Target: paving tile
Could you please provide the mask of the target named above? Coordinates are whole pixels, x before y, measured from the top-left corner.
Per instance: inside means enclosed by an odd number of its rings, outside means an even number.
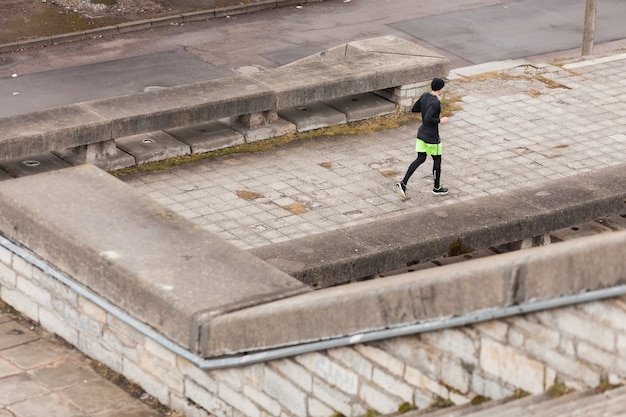
[[[39,338],[39,336],[28,328],[20,324],[13,320],[0,324],[0,356],[3,356],[3,350],[22,345]]]
[[[32,380],[30,376],[24,373],[19,374],[0,379],[0,406],[6,406],[21,402],[27,399],[37,397],[49,393],[49,390],[43,386]]]
[[[47,395],[35,397],[11,406],[11,411],[15,413],[17,417],[71,417],[83,415],[76,407],[75,407],[70,404],[57,393],[51,393]]]
[[[31,342],[14,348],[1,351],[0,354],[2,356],[23,369],[30,369],[42,366],[56,362],[67,356],[67,350],[63,346],[55,344],[43,339],[38,339]]]

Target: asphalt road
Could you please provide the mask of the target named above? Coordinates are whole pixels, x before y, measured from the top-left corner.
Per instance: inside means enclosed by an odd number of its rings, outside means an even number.
[[[575,54],[581,43],[585,0],[520,0],[514,1],[492,0],[451,0],[444,2],[424,0],[328,0],[321,3],[311,3],[302,8],[288,7],[231,17],[124,34],[0,55],[0,117],[15,115],[77,102],[139,92],[152,88],[186,84],[232,74],[236,68],[247,66],[272,68],[353,40],[385,35],[393,35],[419,43],[449,58],[453,68],[497,60],[534,56],[560,52]],[[622,0],[599,0],[595,45],[621,45],[621,40],[626,38],[626,3]]]

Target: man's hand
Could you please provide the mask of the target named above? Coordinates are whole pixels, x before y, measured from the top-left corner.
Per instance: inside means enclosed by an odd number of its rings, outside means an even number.
[[[446,124],[448,121],[448,117],[443,117],[441,118],[440,119],[440,123],[442,124]]]

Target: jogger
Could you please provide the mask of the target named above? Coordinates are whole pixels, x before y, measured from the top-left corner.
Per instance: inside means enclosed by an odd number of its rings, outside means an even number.
[[[424,93],[412,107],[412,112],[421,112],[422,116],[422,124],[419,128],[417,133],[416,146],[417,158],[410,164],[402,181],[396,184],[397,191],[404,198],[406,198],[406,187],[410,178],[418,167],[427,160],[427,154],[433,158],[433,168],[434,186],[431,192],[436,195],[444,195],[448,193],[448,189],[441,185],[441,161],[442,147],[439,135],[438,125],[447,123],[448,117],[440,117],[441,108],[440,104],[440,100],[445,84],[444,80],[440,78],[434,78],[431,83],[431,92]]]

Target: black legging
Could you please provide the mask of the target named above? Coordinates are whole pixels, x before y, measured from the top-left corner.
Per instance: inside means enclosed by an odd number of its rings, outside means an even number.
[[[415,171],[427,158],[427,154],[422,152],[418,152],[417,157],[409,166],[402,182],[406,187],[408,181]],[[433,163],[434,186],[435,190],[440,188],[441,166],[441,155],[432,155]]]

